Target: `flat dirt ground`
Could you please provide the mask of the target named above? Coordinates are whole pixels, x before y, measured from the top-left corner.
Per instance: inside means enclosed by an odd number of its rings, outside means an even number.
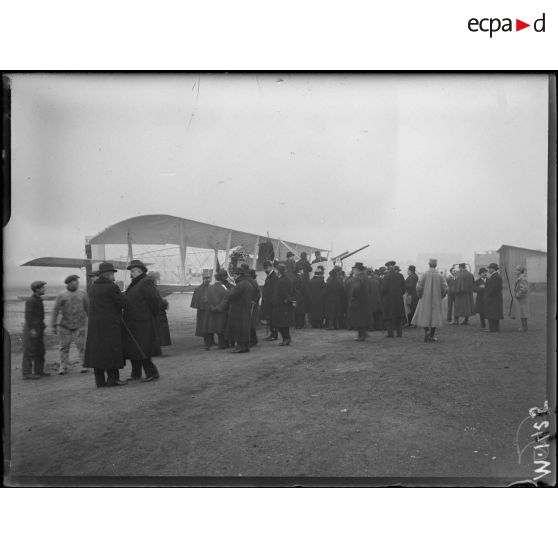
[[[423,344],[421,329],[406,329],[402,339],[387,339],[383,332],[372,332],[366,343],[356,343],[354,331],[294,330],[291,348],[262,340],[248,355],[201,349],[201,339],[194,337],[194,319],[188,295],[171,295],[169,315],[173,343],[156,362],[162,378],[156,382],[96,390],[92,373],[80,374],[76,351],[72,347],[74,370],[67,376],[56,375],[56,338],[47,338],[47,361],[53,375],[33,382],[21,379],[21,336],[12,333],[11,379],[7,377],[10,411],[7,485],[58,484],[178,484],[233,484],[235,479],[248,484],[306,484],[346,484],[350,478],[369,478],[364,484],[504,485],[515,480],[534,478],[533,451],[525,451],[519,464],[515,434],[532,406],[542,406],[546,397],[546,295],[533,293],[530,331],[520,334],[517,321],[504,319],[501,334],[481,333],[477,316],[468,327],[448,325],[439,331],[439,343]],[[520,430],[520,444],[531,435]],[[129,377],[130,365],[120,373],[122,378]],[[265,337],[265,325],[258,331],[261,338]]]

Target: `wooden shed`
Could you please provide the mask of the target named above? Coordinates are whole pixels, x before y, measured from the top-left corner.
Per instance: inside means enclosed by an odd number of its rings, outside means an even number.
[[[506,269],[511,279],[517,266],[522,266],[526,268],[530,285],[533,290],[540,290],[546,288],[547,280],[547,252],[538,250],[506,245],[502,245],[497,251],[499,254],[499,264],[503,274],[505,273],[504,269]]]

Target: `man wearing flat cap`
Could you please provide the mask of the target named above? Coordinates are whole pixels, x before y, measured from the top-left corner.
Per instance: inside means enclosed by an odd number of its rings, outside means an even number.
[[[64,375],[68,373],[69,359],[69,353],[72,342],[74,342],[79,354],[80,362],[82,366],[81,373],[89,371],[83,366],[84,358],[84,350],[86,334],[87,319],[89,307],[89,299],[87,293],[79,288],[79,275],[70,275],[65,280],[66,290],[58,295],[53,310],[51,320],[53,333],[59,335],[60,343],[60,363],[59,374]]]
[[[388,261],[385,265],[387,269],[381,284],[382,300],[383,318],[385,322],[387,331],[387,337],[394,337],[394,329],[398,337],[402,337],[402,330],[403,324],[406,319],[404,299],[403,297],[406,291],[405,280],[402,274],[394,270],[396,263],[395,261]]]
[[[124,322],[123,339],[124,356],[131,361],[132,369],[130,380],[140,380],[144,382],[151,382],[159,378],[159,371],[150,358],[161,355],[161,350],[158,326],[158,316],[160,308],[159,297],[155,286],[152,281],[147,278],[147,267],[139,260],[134,260],[127,266],[132,280],[125,292],[125,296],[128,302],[124,310],[123,318]],[[142,367],[146,377],[141,378],[142,373]]]
[[[487,279],[484,295],[484,304],[485,316],[489,324],[489,332],[498,332],[500,329],[500,320],[504,319],[503,312],[503,297],[502,293],[503,287],[503,280],[499,273],[499,265],[491,262],[488,266],[489,277]]]
[[[119,372],[125,365],[122,338],[122,310],[128,302],[115,281],[115,274],[117,270],[109,262],[102,262],[99,266],[97,277],[88,290],[89,302],[87,333],[84,354],[84,367],[94,369],[95,383],[98,388],[127,385],[125,381],[120,380]]]
[[[464,318],[460,325],[468,325],[470,316],[474,315],[474,300],[473,296],[474,278],[473,274],[468,271],[465,263],[460,263],[456,278],[455,288],[456,290],[454,305],[454,311],[455,321],[459,322],[459,317]]]
[[[45,327],[44,318],[44,305],[41,297],[45,294],[45,288],[46,282],[42,281],[34,281],[30,287],[33,294],[25,301],[25,315],[23,335],[23,348],[22,371],[24,379],[38,379],[42,376],[47,376],[51,374],[44,371],[45,359],[44,334]]]

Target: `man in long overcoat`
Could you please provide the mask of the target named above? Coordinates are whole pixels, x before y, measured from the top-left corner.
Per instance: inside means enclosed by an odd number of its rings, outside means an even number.
[[[464,317],[462,325],[468,325],[470,316],[474,315],[474,300],[473,296],[474,278],[473,274],[468,271],[465,263],[460,263],[458,272],[457,272],[455,288],[456,289],[454,307],[454,315],[457,322],[459,321],[459,317]]]
[[[263,265],[266,277],[262,291],[262,295],[260,313],[260,319],[267,321],[269,333],[265,340],[270,341],[278,339],[278,332],[273,323],[273,298],[274,286],[278,279],[278,276],[272,262],[270,261],[265,261]]]
[[[131,361],[132,369],[130,380],[141,380],[142,367],[146,375],[141,382],[150,382],[159,378],[159,371],[150,358],[161,355],[158,326],[158,317],[160,309],[160,297],[154,284],[146,275],[148,268],[139,260],[132,260],[128,266],[132,280],[125,292],[128,303],[124,310],[123,318],[124,322],[123,337],[124,356]]]
[[[170,335],[170,329],[168,321],[167,312],[169,305],[168,301],[160,294],[158,289],[156,288],[159,300],[158,329],[160,343],[161,347],[170,346],[172,343]],[[158,272],[149,272],[146,276],[152,281],[156,287],[158,283],[160,276]]]
[[[409,265],[407,272],[407,277],[405,280],[406,292],[406,296],[408,300],[409,308],[409,312],[407,316],[407,324],[412,326],[412,318],[416,309],[418,302],[419,298],[417,293],[416,286],[418,282],[418,277],[416,273],[416,267],[413,265]]]
[[[390,261],[385,264],[387,271],[383,277],[381,286],[383,319],[386,324],[387,334],[388,337],[394,337],[394,329],[398,337],[402,337],[402,331],[403,323],[406,318],[404,301],[403,296],[406,290],[405,284],[405,280],[402,274],[394,270],[396,261]]]
[[[475,313],[480,315],[480,325],[482,330],[486,328],[485,314],[484,303],[484,295],[486,286],[487,276],[487,269],[483,267],[479,269],[479,277],[475,281],[473,286],[473,290],[476,294],[475,305]]]
[[[202,284],[195,288],[191,300],[190,307],[197,309],[196,318],[196,323],[195,336],[202,337],[204,341],[204,348],[208,351],[214,343],[214,337],[209,331],[208,327],[209,313],[210,312],[207,301],[207,291],[210,285],[211,277],[211,273],[207,271],[204,271],[202,277]]]
[[[228,347],[229,343],[225,336],[226,332],[228,305],[226,299],[228,289],[224,282],[228,277],[227,271],[222,270],[215,273],[215,283],[208,288],[206,294],[207,302],[209,310],[209,315],[207,323],[207,329],[212,336],[216,333],[218,340],[218,349],[224,349]]]
[[[254,346],[258,344],[257,330],[260,320],[260,306],[261,292],[257,280],[256,270],[248,268],[247,264],[243,264],[247,269],[245,270],[252,288],[251,305],[251,318],[250,341],[250,347]]]
[[[356,341],[365,341],[367,334],[367,329],[370,322],[370,318],[369,285],[364,266],[361,262],[356,262],[352,269],[352,277],[347,282],[347,295],[348,307],[347,311],[348,327],[357,330],[358,334]]]
[[[231,351],[234,353],[244,353],[249,352],[251,321],[251,315],[253,288],[245,269],[239,267],[234,272],[236,284],[233,289],[229,290],[225,298],[229,306],[226,333],[226,338],[231,342],[235,342],[237,346]],[[222,309],[221,304],[217,308]]]
[[[312,271],[312,267],[309,261],[308,261],[306,252],[301,252],[300,259],[296,262],[295,267],[295,272],[298,277],[298,271],[303,270],[303,277],[306,281],[310,281],[310,272]]]
[[[332,269],[329,274],[324,291],[324,312],[327,328],[331,330],[335,329],[339,329],[341,320],[343,316],[345,304],[344,300],[345,296],[345,292],[342,281],[339,280],[336,270]]]
[[[114,281],[116,270],[110,263],[102,262],[99,266],[98,276],[88,290],[89,302],[88,326],[84,354],[84,367],[94,369],[95,383],[97,387],[126,385],[126,381],[119,379],[119,370],[125,366],[122,335],[122,312],[129,302]]]
[[[484,302],[485,316],[489,324],[489,332],[498,332],[500,328],[500,320],[504,319],[503,312],[503,297],[502,293],[503,287],[503,281],[498,271],[500,267],[495,263],[491,263],[488,267],[489,276],[487,279],[484,297]]]
[[[317,270],[309,283],[308,289],[309,299],[308,311],[310,322],[313,328],[322,328],[324,319],[324,298],[326,286],[324,281],[323,272]]]
[[[300,329],[304,328],[306,324],[305,323],[306,313],[309,312],[309,281],[305,278],[303,269],[298,269],[297,275],[293,284],[294,294],[296,305],[294,309],[295,315],[295,328]]]
[[[380,282],[371,269],[367,270],[368,290],[369,288],[370,317],[369,330],[377,331],[382,329],[382,312],[381,297]]]
[[[44,371],[45,359],[44,332],[45,328],[44,317],[44,305],[41,297],[45,294],[45,288],[46,282],[42,281],[34,281],[31,285],[31,290],[33,294],[26,300],[25,307],[25,317],[23,335],[23,347],[22,370],[24,379],[38,379],[42,376],[47,376],[51,374]]]
[[[424,342],[432,342],[437,341],[435,334],[436,328],[443,327],[444,319],[442,305],[442,300],[446,295],[448,291],[448,286],[444,277],[436,270],[437,264],[437,260],[432,258],[429,262],[429,268],[419,279],[417,283],[417,293],[419,300],[412,320],[412,324],[424,328],[425,335]]]
[[[295,256],[293,252],[289,251],[286,255],[286,259],[284,262],[286,269],[286,274],[290,281],[293,282],[296,276],[296,267]]]
[[[281,346],[287,346],[291,344],[290,327],[292,327],[294,320],[293,304],[295,303],[293,284],[286,274],[287,272],[285,264],[279,264],[277,267],[278,279],[275,285],[273,296],[273,321],[274,325],[278,330],[282,338]]]

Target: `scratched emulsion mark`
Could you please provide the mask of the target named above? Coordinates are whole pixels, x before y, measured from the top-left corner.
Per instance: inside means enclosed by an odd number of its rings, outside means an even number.
[[[519,465],[526,456],[532,456],[535,477],[532,478],[536,482],[541,481],[551,474],[552,470],[551,468],[552,464],[550,457],[550,445],[552,438],[549,428],[551,422],[538,418],[549,414],[548,404],[546,400],[543,409],[536,407],[531,408],[527,417],[520,422],[516,434],[516,445]],[[529,421],[529,426],[521,428]],[[529,448],[530,451],[526,453]]]

